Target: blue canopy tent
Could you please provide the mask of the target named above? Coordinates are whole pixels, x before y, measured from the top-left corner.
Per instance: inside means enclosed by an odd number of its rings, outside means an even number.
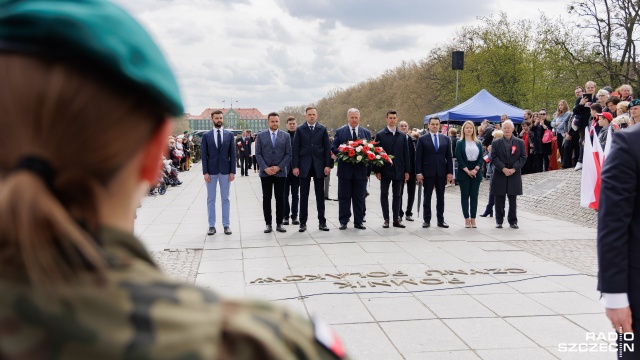
[[[523,122],[523,116],[524,110],[508,104],[491,95],[487,90],[483,89],[466,101],[450,109],[437,113],[425,116],[424,123],[427,124],[429,118],[436,116],[440,118],[441,122],[463,123],[465,121],[470,120],[476,123],[480,122],[486,119],[493,122],[499,121],[502,114],[506,114],[515,124],[519,124]]]

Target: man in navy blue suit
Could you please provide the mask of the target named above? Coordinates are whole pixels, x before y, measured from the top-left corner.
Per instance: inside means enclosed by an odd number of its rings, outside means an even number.
[[[439,133],[440,125],[440,119],[437,117],[431,117],[428,124],[429,132],[419,138],[416,147],[416,178],[418,183],[424,183],[423,228],[429,228],[432,214],[431,209],[431,199],[434,187],[436,191],[436,204],[438,227],[446,228],[450,227],[444,222],[444,198],[445,186],[447,182],[452,182],[453,178],[453,162],[450,141],[449,137]]]
[[[611,152],[606,158],[601,174],[601,184],[598,217],[598,230],[597,243],[599,270],[598,275],[598,289],[602,292],[601,303],[606,307],[606,314],[615,330],[620,333],[634,333],[633,342],[636,353],[623,350],[629,349],[624,346],[620,359],[638,359],[640,326],[640,253],[640,193],[640,146],[640,125],[634,125],[629,128],[617,131],[610,141],[612,141]],[[636,99],[631,104],[640,106],[640,101]],[[630,334],[626,334],[623,339],[630,340]],[[620,337],[617,343],[620,347]]]
[[[230,204],[229,195],[230,183],[234,180],[236,171],[235,146],[233,133],[223,129],[223,115],[222,111],[216,110],[211,115],[214,128],[203,135],[201,147],[202,147],[202,167],[207,190],[208,221],[209,225],[208,235],[212,235],[216,233],[216,210],[217,184],[220,183],[220,193],[222,200],[222,216],[224,233],[228,235],[232,233],[230,229]]]
[[[292,166],[294,175],[300,177],[300,226],[299,231],[303,232],[307,230],[306,224],[308,217],[308,202],[311,178],[314,178],[314,189],[316,200],[319,224],[319,229],[323,231],[330,231],[326,225],[325,210],[324,187],[324,177],[329,175],[330,171],[331,155],[331,145],[326,127],[317,121],[318,114],[316,108],[311,106],[306,109],[306,122],[302,124],[296,129],[292,151],[293,155]]]
[[[370,167],[362,164],[354,164],[338,160],[338,189],[340,230],[345,230],[352,214],[350,209],[353,205],[354,227],[358,229],[367,229],[364,225],[366,184],[371,171]],[[352,108],[347,111],[347,118],[348,124],[338,129],[336,132],[332,146],[332,152],[337,156],[339,152],[338,147],[345,142],[358,139],[362,139],[371,140],[371,133],[366,129],[359,126],[360,118],[360,113],[358,109]]]
[[[401,224],[400,208],[401,204],[401,193],[404,182],[409,179],[409,172],[410,164],[408,142],[407,135],[396,127],[398,119],[396,110],[388,110],[386,116],[387,127],[376,134],[376,141],[380,147],[382,147],[387,154],[393,156],[392,164],[386,163],[381,167],[374,167],[374,171],[377,179],[381,181],[380,190],[380,201],[384,219],[383,228],[388,228],[390,224],[389,217],[389,186],[392,185],[392,203],[393,227],[405,228],[405,225]]]
[[[284,210],[284,193],[287,174],[291,159],[291,142],[289,134],[279,130],[279,115],[273,112],[268,115],[267,120],[269,130],[260,132],[256,139],[256,147],[255,151],[257,160],[260,166],[260,176],[263,194],[263,211],[266,224],[265,233],[272,233],[272,224],[271,203],[272,195],[275,195],[276,209],[276,231],[281,232],[287,232],[283,226]]]

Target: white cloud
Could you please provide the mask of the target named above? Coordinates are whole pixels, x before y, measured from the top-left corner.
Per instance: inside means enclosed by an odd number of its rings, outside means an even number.
[[[199,114],[206,107],[219,107],[234,99],[234,106],[259,108],[264,113],[292,105],[314,102],[335,88],[344,88],[377,75],[400,64],[404,60],[417,60],[426,56],[433,47],[453,39],[455,31],[465,25],[479,24],[475,17],[506,12],[511,20],[530,17],[542,8],[551,16],[559,15],[566,7],[565,3],[556,1],[508,0],[437,2],[418,0],[261,0],[115,0],[131,12],[151,33],[163,50],[176,73],[183,95],[187,112]]]

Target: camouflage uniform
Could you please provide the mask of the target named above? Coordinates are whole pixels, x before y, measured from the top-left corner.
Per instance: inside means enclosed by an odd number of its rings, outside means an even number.
[[[207,290],[172,280],[166,277],[152,261],[139,241],[130,235],[115,230],[103,229],[98,239],[110,264],[106,284],[102,286],[96,285],[89,275],[79,275],[64,292],[60,287],[48,293],[39,293],[25,283],[23,276],[14,274],[0,266],[0,359],[261,359],[338,359],[342,352],[339,341],[333,352],[317,341],[312,322],[289,311],[266,302],[250,301],[231,301]]]

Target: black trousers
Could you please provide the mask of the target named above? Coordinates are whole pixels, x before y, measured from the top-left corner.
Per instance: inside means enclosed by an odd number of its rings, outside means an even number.
[[[414,216],[412,211],[416,193],[416,174],[410,174],[408,181],[407,180],[406,185],[401,188],[401,194],[399,215],[401,219],[405,214],[408,216]],[[407,200],[406,213],[403,209],[403,197],[405,186],[407,190]]]
[[[424,185],[424,193],[423,216],[424,222],[430,223],[432,215],[431,206],[431,200],[434,187],[436,191],[436,213],[438,223],[444,222],[444,197],[446,181],[446,177],[425,177],[423,181]]]
[[[252,157],[253,167],[254,172],[255,170],[259,170],[259,166],[257,161],[257,157],[255,156]]]
[[[402,185],[404,184],[404,180],[396,180],[382,174],[380,188],[380,201],[382,209],[383,217],[385,221],[389,221],[389,186],[392,185],[392,214],[393,216],[392,221],[397,221],[400,217],[399,212],[400,210]]]
[[[312,165],[309,177],[303,178],[304,177],[299,178],[300,182],[300,225],[306,225],[308,218],[308,203],[309,199],[311,178],[314,178],[314,191],[316,199],[316,204],[318,215],[319,224],[326,224],[325,211],[324,188],[324,176],[316,177],[315,171],[313,165]]]
[[[300,178],[296,176],[291,173],[290,172],[286,178],[284,194],[284,217],[287,218],[291,217],[292,219],[297,218],[298,214]],[[289,196],[291,193],[291,204],[289,201]]]
[[[578,160],[579,155],[580,151],[580,140],[578,134],[572,136],[571,140],[565,139],[563,143],[562,154],[562,168],[566,169],[574,167]]]
[[[502,195],[494,195],[495,201],[495,208],[496,224],[503,224],[505,212],[505,207],[506,197],[508,197],[509,203],[508,221],[509,225],[517,223],[517,202],[516,204],[517,195],[510,195],[506,196]]]
[[[347,224],[349,221],[352,214],[351,207],[353,206],[354,223],[360,225],[363,223],[365,212],[365,196],[367,183],[367,179],[345,178],[338,178],[339,219],[340,224]]]
[[[241,175],[247,175],[249,174],[249,170],[252,164],[252,158],[249,156],[242,156],[241,154],[240,158],[241,170]]]
[[[286,178],[284,177],[266,176],[268,177],[260,177],[261,181],[263,194],[263,210],[265,222],[268,225],[272,225],[271,201],[273,196],[275,196],[276,208],[276,224],[278,225],[282,224],[284,215],[284,190]]]

